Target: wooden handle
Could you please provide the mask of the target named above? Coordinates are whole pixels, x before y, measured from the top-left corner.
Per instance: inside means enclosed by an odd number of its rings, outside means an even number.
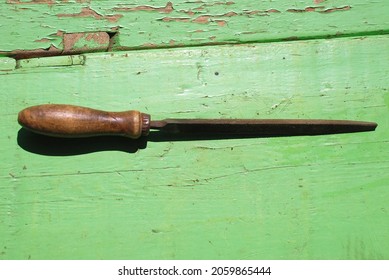
[[[125,136],[134,139],[138,138],[149,133],[150,125],[150,116],[137,111],[109,112],[83,107],[69,105],[48,104],[44,105],[40,105],[27,108],[21,111],[18,116],[18,121],[23,127],[36,133],[59,137],[85,137],[105,135],[112,135]]]

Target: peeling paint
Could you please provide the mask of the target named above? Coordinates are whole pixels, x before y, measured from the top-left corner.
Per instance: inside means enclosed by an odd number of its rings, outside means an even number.
[[[232,1],[228,1],[230,2],[220,2],[210,3],[206,3],[201,6],[205,6],[203,7],[208,6],[224,5],[232,5],[236,3]],[[203,1],[198,1],[201,2]]]
[[[7,53],[7,55],[16,59],[24,59],[40,57],[56,56],[60,55],[77,54],[88,52],[109,51],[112,46],[114,38],[117,32],[113,31],[108,33],[103,31],[95,32],[88,32],[68,33],[58,30],[57,33],[50,35],[55,36],[62,37],[62,41],[58,47],[52,44],[47,48],[41,48],[29,50],[15,50],[11,52]],[[43,38],[36,41],[42,42],[51,41],[47,38]]]
[[[318,6],[314,7],[307,7],[303,9],[288,9],[287,12],[297,13],[310,12],[316,12],[318,10],[322,10],[326,7],[322,6]]]
[[[98,13],[89,7],[83,7],[79,13],[67,14],[57,14],[57,17],[81,17],[83,18],[92,17],[99,20],[107,20],[110,22],[116,22],[124,15],[119,14],[109,15],[102,15]]]
[[[270,13],[280,13],[282,12],[276,9],[268,9],[270,10],[261,11],[261,10],[245,11],[244,13],[247,15],[258,15],[256,14],[266,15]]]
[[[218,24],[218,26],[222,27],[226,25],[227,23],[227,21],[223,20],[218,20],[214,21]]]
[[[160,21],[167,22],[189,22],[190,20],[190,18],[177,18],[169,17],[165,17],[159,20],[162,20]]]
[[[142,47],[147,48],[155,48],[160,47],[156,44],[150,43],[146,43],[142,45]]]
[[[227,21],[222,19],[228,17],[244,16],[261,15],[265,16],[274,13],[281,13],[281,11],[277,9],[269,9],[267,10],[260,10],[244,11],[239,13],[232,11],[228,12],[224,14],[216,15],[200,15],[193,19],[189,17],[165,17],[159,20],[166,22],[191,22],[199,24],[208,24],[214,21],[218,26],[222,27],[226,25]],[[286,12],[293,13],[317,12],[322,13],[328,13],[336,11],[346,11],[352,8],[348,6],[337,8],[332,8],[328,9],[324,6],[310,6],[303,9],[299,9],[295,8],[287,9]],[[190,11],[183,11],[179,11],[192,16],[196,13]],[[210,6],[210,4],[205,4],[195,9],[196,10],[200,10],[204,8],[204,6]],[[232,4],[234,2],[229,2]]]
[[[324,6],[311,6],[303,9],[288,9],[287,12],[298,13],[310,12],[329,13],[337,11],[346,11],[351,9],[351,6],[349,6],[339,7],[326,9],[326,7]]]
[[[41,48],[30,50],[15,50],[8,53],[7,52],[7,56],[17,59],[17,60],[22,59],[26,59],[36,57],[43,57],[60,55],[62,54],[62,50],[58,48],[51,44],[50,47],[46,48]]]
[[[34,58],[17,60],[15,68],[17,69],[26,68],[48,67],[52,67],[75,66],[81,66],[85,64],[86,59],[84,55],[69,55],[69,56],[47,57]]]
[[[155,7],[143,5],[144,6],[138,6],[133,8],[123,7],[116,7],[112,9],[115,11],[122,11],[126,12],[137,11],[154,11],[162,13],[170,13],[174,11],[173,4],[172,2],[167,2],[165,6],[166,7]]]
[[[228,13],[221,15],[217,15],[213,16],[209,15],[202,15],[197,17],[193,19],[189,18],[179,18],[165,17],[159,20],[166,22],[174,21],[179,22],[191,22],[201,24],[208,24],[213,21],[214,22],[220,26],[225,26],[227,23],[227,21],[221,19],[221,18],[226,17],[230,17],[237,16],[238,14],[234,12],[228,12]]]
[[[235,12],[229,12],[227,13],[221,16],[225,17],[229,17],[236,16],[239,14]]]
[[[210,1],[191,0],[175,1],[170,0],[152,1],[113,1],[99,6],[98,1],[84,0],[6,0],[3,13],[5,15],[3,25],[9,32],[10,39],[2,42],[0,52],[1,56],[38,55],[53,55],[62,54],[65,50],[86,52],[91,50],[91,46],[99,47],[98,37],[89,34],[87,38],[82,33],[91,31],[93,32],[106,31],[100,35],[105,37],[105,43],[111,36],[109,51],[136,49],[150,43],[158,47],[175,47],[179,45],[169,43],[174,33],[174,40],[183,45],[231,44],[239,42],[262,42],[350,36],[385,34],[389,32],[383,20],[374,25],[373,21],[366,22],[364,5],[357,5],[355,1],[339,3],[335,1],[316,0],[288,3],[281,1],[264,1],[260,3],[216,0]],[[30,28],[23,32],[13,32],[13,25],[18,22],[27,26],[34,24],[34,28]],[[331,25],[322,20],[330,13],[351,10],[347,15],[347,22],[341,13],[334,13],[331,18]],[[117,32],[118,26],[122,26],[120,36],[115,35],[117,40],[112,40],[112,34]],[[383,10],[386,6],[374,2],[375,8]],[[56,30],[71,30],[72,34],[63,32],[55,34]],[[281,28],[284,22],[294,22]],[[72,35],[74,40],[72,45]]]
[[[266,13],[280,13],[280,11],[276,9],[270,9],[266,11],[264,12]]]
[[[232,1],[226,2],[222,2],[206,3],[201,2],[203,1],[198,1],[199,3],[203,3],[202,5],[196,8],[194,8],[194,10],[198,10],[199,11],[203,10],[207,7],[211,7],[221,5],[225,5],[227,6],[235,4],[236,3]]]
[[[343,6],[345,7],[333,8],[327,9],[323,11],[320,12],[322,13],[329,13],[339,11],[347,11],[351,9],[351,6]]]
[[[9,4],[49,4],[51,5],[56,3],[55,1],[51,0],[34,0],[28,1],[12,0],[7,0],[6,3]]]
[[[186,10],[181,10],[178,12],[184,13],[190,16],[192,16],[196,13],[191,10],[185,11]]]
[[[63,53],[78,52],[105,51],[106,51],[110,42],[110,35],[106,32],[97,32],[85,33],[82,32],[78,33],[68,33],[64,34],[63,41]]]
[[[195,23],[205,24],[209,23],[209,21],[211,18],[211,16],[207,15],[202,15],[204,16],[200,16],[196,18],[193,20],[191,21]]]

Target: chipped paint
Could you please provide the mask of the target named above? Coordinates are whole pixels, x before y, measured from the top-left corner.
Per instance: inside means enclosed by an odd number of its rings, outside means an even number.
[[[189,22],[190,20],[190,18],[177,18],[169,17],[165,17],[159,20],[162,20],[160,21],[167,22]]]
[[[102,15],[98,13],[94,10],[89,7],[83,7],[79,13],[65,14],[66,13],[61,14],[57,14],[57,17],[61,18],[62,17],[77,17],[86,18],[91,17],[100,20],[106,20],[110,22],[116,22],[124,15],[119,14],[109,15]]]
[[[40,4],[51,4],[49,5],[55,4],[55,1],[51,0],[34,0],[28,1],[12,0],[7,0],[6,3],[9,4]]]
[[[75,52],[80,53],[85,52],[102,51],[106,51],[110,42],[110,35],[106,32],[100,32],[86,33],[83,32],[79,33],[68,33],[64,34],[63,41],[63,53],[70,53]]]
[[[326,9],[326,7],[324,6],[310,6],[312,7],[307,7],[303,9],[288,9],[287,12],[298,13],[310,12],[329,13],[337,11],[347,11],[351,9],[351,6],[347,6],[331,8]]]
[[[69,56],[47,57],[43,57],[27,59],[21,59],[16,61],[16,69],[26,68],[49,67],[73,66],[79,65],[84,65],[85,63],[85,59],[86,59],[84,55],[69,55]]]
[[[270,13],[280,13],[282,12],[276,9],[270,9],[268,10],[263,11],[259,10],[245,11],[243,12],[247,15],[268,15]]]
[[[322,10],[326,7],[322,6],[319,6],[315,7],[307,7],[303,9],[288,9],[287,12],[297,13],[310,12],[316,12],[318,10]]]
[[[52,41],[50,39],[46,38],[41,38],[43,39],[38,39],[33,42],[42,43],[44,42],[45,43]]]
[[[168,1],[164,7],[155,7],[143,5],[144,6],[138,6],[133,8],[125,7],[114,7],[113,10],[116,11],[132,12],[139,11],[153,11],[163,13],[169,13],[173,12],[174,8],[173,7],[173,3]]]
[[[314,38],[325,38],[337,36],[348,36],[370,32],[370,34],[387,34],[389,31],[384,23],[376,22],[376,16],[367,22],[367,13],[378,10],[383,14],[386,6],[373,2],[361,5],[360,0],[338,1],[334,7],[334,1],[314,0],[306,0],[293,3],[281,3],[281,1],[272,1],[259,5],[251,2],[225,1],[167,1],[160,1],[151,3],[143,1],[127,2],[113,0],[104,5],[95,5],[93,1],[77,0],[71,1],[31,0],[8,0],[6,5],[2,5],[3,19],[2,25],[10,30],[15,23],[9,19],[17,19],[20,23],[31,24],[35,15],[42,23],[36,28],[32,28],[24,34],[11,33],[11,40],[0,42],[0,55],[8,56],[21,55],[51,55],[66,52],[71,41],[64,42],[64,35],[55,34],[56,30],[62,30],[67,34],[91,32],[108,32],[104,35],[106,42],[112,29],[122,27],[119,34],[115,35],[115,42],[111,38],[108,51],[136,49],[144,49],[147,45],[159,47],[175,47],[182,45],[229,44],[249,42],[264,42]],[[90,37],[76,38],[81,35],[73,35],[78,43],[72,45],[70,52],[87,52],[100,47],[96,40]],[[331,25],[313,18],[313,14],[331,14]],[[345,17],[337,12],[350,11]],[[281,28],[284,22],[293,22],[292,26],[288,24]],[[168,44],[172,39],[173,33],[175,44]],[[365,11],[368,5],[370,12]],[[71,35],[66,35],[69,40]]]
[[[225,26],[227,23],[226,19],[225,21],[219,18],[238,16],[238,14],[234,12],[228,12],[228,13],[221,15],[217,15],[213,16],[209,15],[203,15],[199,16],[194,19],[190,20],[190,18],[177,18],[165,17],[161,19],[162,21],[167,22],[173,21],[180,22],[191,22],[201,24],[208,24],[212,22],[216,22],[218,26]]]
[[[200,16],[196,18],[193,20],[192,21],[192,22],[201,24],[205,24],[209,23],[209,22],[211,18],[211,16],[207,15],[203,15],[205,16]]]
[[[321,12],[322,13],[329,13],[339,11],[347,11],[351,9],[351,6],[343,6],[345,7],[333,8],[327,9]]]
[[[14,50],[7,55],[16,59],[24,59],[40,57],[56,56],[61,55],[75,54],[79,54],[89,52],[99,52],[108,51],[112,46],[114,38],[116,33],[114,32],[110,33],[101,31],[99,32],[88,32],[68,33],[58,30],[56,34],[52,35],[62,37],[62,41],[58,47],[51,44],[49,48],[42,48],[30,50]],[[50,40],[47,38],[42,38],[37,41],[43,41]]]
[[[159,20],[166,22],[170,22],[172,21],[179,22],[190,22],[200,24],[208,24],[214,21],[218,26],[223,27],[227,25],[228,21],[222,18],[228,18],[240,16],[266,15],[273,13],[281,13],[281,11],[277,9],[269,9],[267,10],[253,10],[249,11],[249,10],[239,13],[232,11],[223,14],[217,15],[200,15],[193,19],[188,17],[180,18],[182,17],[165,17]],[[294,13],[317,12],[324,13],[328,13],[336,11],[346,11],[352,8],[348,6],[337,8],[332,8],[328,9],[324,6],[310,6],[303,9],[290,8],[285,11],[287,12]],[[193,16],[195,13],[191,11],[185,11],[181,10],[180,12]],[[205,5],[195,8],[195,10],[203,10],[205,6],[209,6],[209,4]],[[232,1],[229,5],[235,4]]]

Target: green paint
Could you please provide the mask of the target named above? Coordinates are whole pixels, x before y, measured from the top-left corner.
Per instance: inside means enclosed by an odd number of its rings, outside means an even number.
[[[5,38],[0,43],[0,51],[11,51],[17,49],[27,49],[48,48],[52,45],[62,49],[60,36],[56,35],[58,31],[70,33],[85,32],[112,31],[118,29],[120,33],[115,48],[124,49],[197,45],[230,43],[263,42],[295,39],[318,38],[325,38],[329,36],[344,36],[369,34],[388,34],[389,28],[387,17],[389,7],[386,2],[369,0],[325,1],[317,5],[311,0],[293,1],[280,0],[266,1],[191,1],[181,0],[173,1],[171,9],[162,9],[168,5],[166,0],[153,1],[152,5],[147,1],[136,1],[126,2],[115,0],[103,4],[99,1],[89,1],[85,3],[77,3],[80,1],[60,1],[49,5],[44,3],[12,4],[0,3],[0,14]],[[28,26],[29,28],[15,28],[15,26]]]
[[[2,104],[10,104],[2,110],[3,132],[0,148],[3,159],[1,164],[0,245],[3,259],[48,259],[52,258],[103,259],[329,259],[385,259],[389,257],[387,201],[389,197],[388,135],[387,80],[388,36],[376,36],[363,39],[339,39],[268,44],[127,52],[107,54],[86,54],[85,64],[74,67],[46,67],[22,68],[6,73],[0,72]],[[18,125],[16,121],[17,112],[27,106],[48,102],[76,104],[109,110],[137,109],[151,113],[154,119],[166,117],[309,118],[357,119],[379,122],[377,132],[368,133],[311,137],[181,142],[149,142],[146,149],[131,153],[115,150],[115,144],[128,149],[132,142],[112,141],[106,151],[90,152],[96,142],[81,142],[84,148],[75,155],[63,156],[46,142],[40,152],[54,151],[52,157],[24,150],[17,142]]]
[[[310,1],[246,1],[227,5],[219,1],[176,1],[168,14],[165,1],[154,1],[152,8],[144,7],[145,2],[93,1],[89,3],[59,2],[51,5],[38,3],[20,4],[0,4],[4,34],[0,44],[1,51],[55,47],[63,48],[60,30],[67,33],[109,31],[120,25],[119,34],[113,49],[183,46],[179,48],[89,54],[18,60],[0,57],[0,76],[2,135],[0,139],[0,259],[389,259],[388,185],[389,179],[388,144],[389,134],[388,78],[389,39],[388,32],[388,5],[383,1],[325,1],[317,5]],[[134,141],[123,139],[87,139],[66,143],[43,138],[26,137],[16,122],[17,114],[22,108],[42,103],[66,103],[113,111],[136,109],[152,114],[152,118],[320,118],[376,121],[379,125],[376,132],[327,136],[209,141],[149,142],[147,148],[136,150]],[[185,47],[212,43],[266,42],[270,43],[196,47]],[[185,21],[160,20],[166,17],[186,17]],[[311,40],[284,42],[283,39],[297,37]],[[325,13],[321,11],[347,6],[352,8]],[[86,7],[83,16],[70,17],[65,15],[78,14]],[[315,40],[336,35],[346,37]],[[304,9],[308,11],[292,12],[287,9]],[[83,47],[85,42],[78,42],[75,47]],[[280,13],[268,12],[276,8]]]
[[[0,57],[0,71],[3,72],[7,71],[11,71],[15,69],[16,64],[15,60],[10,58]]]
[[[85,56],[83,55],[71,55],[69,56],[44,57],[39,58],[25,59],[17,60],[16,64],[16,68],[26,68],[47,67],[55,67],[66,66],[83,65],[85,62]]]

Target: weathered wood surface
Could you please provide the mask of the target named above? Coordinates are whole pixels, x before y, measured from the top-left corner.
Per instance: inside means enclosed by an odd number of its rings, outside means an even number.
[[[9,52],[16,50],[24,50],[49,49],[53,51],[84,51],[89,48],[94,50],[146,48],[155,47],[174,47],[197,45],[289,40],[335,36],[350,36],[358,34],[389,34],[389,6],[386,1],[362,0],[311,0],[289,1],[284,0],[262,1],[221,1],[217,0],[195,1],[178,0],[170,2],[165,0],[151,1],[55,1],[20,1],[8,0],[0,4],[1,27],[3,32],[0,42],[0,51]],[[110,39],[115,33],[119,34],[110,44]]]
[[[389,83],[389,35],[369,36],[252,44],[130,51],[15,60],[7,57],[0,58],[0,76],[2,135],[0,139],[0,259],[389,259],[388,185],[389,181]],[[176,142],[154,139],[144,148],[141,143],[119,138],[67,141],[38,137],[22,132],[16,121],[17,113],[25,107],[43,103],[66,103],[116,111],[134,109],[151,113],[154,119],[173,117],[286,118],[326,118],[377,121],[377,131],[369,133],[306,137]],[[319,28],[329,25],[323,18],[332,17],[350,28],[347,15],[363,18],[374,25],[357,25],[351,34],[388,29],[384,1],[350,1],[338,5],[339,1],[322,1],[327,8],[351,5],[352,9],[330,13],[308,12],[294,13],[286,11],[287,1],[261,1],[265,9],[275,8],[283,11],[265,16],[230,16],[238,31],[249,27],[261,29],[261,20],[271,23],[283,15],[289,20],[271,27],[286,33],[278,38],[295,36],[294,28],[303,32],[303,25],[290,25],[297,18],[317,24],[306,35],[333,34]],[[80,13],[80,7],[88,5],[103,15],[115,14],[113,2],[93,1],[89,3],[23,4],[2,4],[2,10],[14,16],[11,7],[24,15],[16,16],[22,23],[13,32],[26,33],[25,45],[10,32],[11,23],[5,20],[2,29],[7,30],[8,45],[2,41],[1,50],[31,49],[47,44],[30,41],[25,29],[42,16],[38,29],[48,28],[47,32],[39,33],[44,37],[66,19],[69,31],[101,30],[98,24],[111,24],[109,19],[86,17],[57,17],[58,13]],[[169,23],[177,33],[177,41],[189,45],[191,40],[184,36],[193,22],[154,22],[150,17],[179,16],[158,11],[123,11],[123,31],[139,23],[125,22],[126,17],[144,19],[143,26],[154,39],[149,40],[130,37],[122,45],[138,47],[148,41],[158,44],[173,36],[152,29]],[[225,44],[235,33],[232,22],[222,26],[213,21],[200,27],[214,28]],[[237,4],[208,6],[203,2],[205,9],[226,9],[240,5],[255,9],[253,0]],[[379,8],[375,17],[357,11],[360,6],[371,12],[374,5]],[[311,7],[312,1],[299,1],[294,8]],[[183,2],[172,3],[176,14]],[[155,7],[164,7],[166,2],[155,2]]]

